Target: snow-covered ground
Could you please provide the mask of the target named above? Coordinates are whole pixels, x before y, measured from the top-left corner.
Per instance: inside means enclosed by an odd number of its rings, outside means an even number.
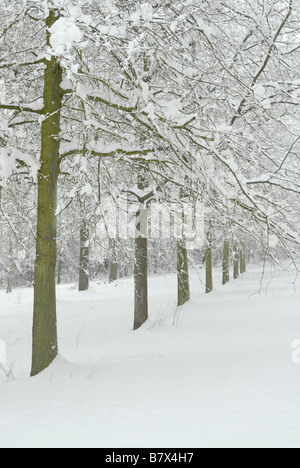
[[[37,378],[29,379],[31,350],[32,290],[16,290],[10,296],[0,291],[0,338],[7,343],[7,361],[13,365],[14,378],[6,379],[1,372],[0,387],[0,447],[250,447],[300,447],[300,365],[293,364],[291,343],[300,338],[300,306],[294,272],[275,272],[269,267],[261,296],[255,294],[259,289],[260,271],[259,267],[251,267],[246,275],[222,288],[220,278],[216,278],[216,290],[209,296],[202,294],[203,286],[196,274],[192,279],[192,301],[180,310],[176,310],[176,279],[174,275],[151,277],[150,282],[150,321],[137,332],[132,332],[133,310],[133,280],[121,280],[113,285],[93,283],[90,291],[80,294],[69,285],[58,287],[58,315],[60,356],[50,368]]]

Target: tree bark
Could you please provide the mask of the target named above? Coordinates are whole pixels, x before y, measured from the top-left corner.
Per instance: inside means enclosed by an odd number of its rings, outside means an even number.
[[[89,289],[89,257],[90,253],[89,248],[89,229],[85,220],[83,220],[80,229],[80,255],[79,278],[79,292],[86,291]]]
[[[13,282],[13,278],[12,271],[11,268],[8,274],[7,280],[7,284],[6,293],[8,294],[12,293]]]
[[[223,278],[222,282],[224,286],[225,285],[230,281],[230,257],[229,259],[230,253],[230,245],[228,241],[226,240],[224,241],[223,252]]]
[[[206,293],[210,293],[213,289],[213,282],[212,253],[212,236],[211,232],[208,232],[207,236],[206,247],[206,256],[205,254],[206,260]]]
[[[118,263],[113,261],[112,260],[110,266],[109,283],[113,283],[113,282],[117,281],[118,277]]]
[[[241,274],[244,274],[246,271],[246,248],[244,243],[241,244],[240,255],[240,270]]]
[[[118,264],[116,254],[116,249],[115,240],[113,239],[112,238],[110,243],[111,253],[110,264],[109,279],[109,283],[111,283],[115,282],[118,278]]]
[[[189,277],[188,256],[185,241],[180,239],[177,243],[177,270],[178,292],[178,305],[179,307],[183,305],[190,300],[190,290]]]
[[[58,351],[57,332],[55,275],[57,252],[56,242],[57,234],[57,221],[56,217],[57,201],[57,183],[59,171],[60,123],[60,113],[62,104],[63,94],[60,87],[62,79],[62,69],[56,57],[46,60],[46,67],[44,73],[44,113],[41,128],[41,165],[38,175],[38,196],[35,274],[32,360],[31,376],[37,375],[50,365],[57,355]],[[57,21],[58,17],[55,11],[51,10],[46,21],[47,28],[49,28]],[[50,45],[49,31],[47,34],[47,45]]]
[[[182,228],[181,231],[182,239],[177,241],[177,290],[177,303],[178,307],[182,306],[190,300],[190,293],[189,272],[188,253],[186,247],[186,235],[185,222],[184,201],[188,195],[185,189],[181,188],[180,191],[180,199],[182,203],[181,224]]]
[[[136,330],[142,326],[148,319],[148,250],[147,227],[147,209],[141,206],[139,211],[137,213],[136,233],[137,237],[135,241],[135,266],[134,270],[135,288],[135,300],[134,323],[134,330]]]
[[[239,250],[236,242],[234,242],[233,247],[233,273],[234,279],[238,279],[239,277]]]
[[[7,278],[7,286],[6,293],[9,294],[12,292],[13,285],[14,269],[13,250],[12,241],[10,237],[9,242],[9,259],[8,257],[9,262]]]

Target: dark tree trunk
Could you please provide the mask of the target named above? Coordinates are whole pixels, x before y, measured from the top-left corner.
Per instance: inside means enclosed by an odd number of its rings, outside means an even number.
[[[135,241],[135,266],[134,270],[135,288],[135,300],[134,323],[134,330],[136,330],[142,326],[148,319],[148,250],[147,227],[147,209],[141,207],[137,214],[136,233],[137,237]]]
[[[13,281],[12,271],[10,270],[8,274],[7,283],[6,293],[8,294],[12,293]]]
[[[12,241],[10,237],[9,242],[9,266],[7,278],[7,286],[6,293],[9,294],[12,292],[13,285],[14,269],[13,249]]]
[[[177,270],[178,292],[178,307],[183,305],[190,300],[190,290],[189,277],[188,256],[185,241],[181,240],[177,242]]]
[[[80,253],[79,276],[79,292],[86,291],[89,289],[89,254],[90,256],[89,247],[89,229],[87,224],[85,220],[83,220],[80,229]]]
[[[109,282],[110,283],[111,283],[115,282],[118,278],[118,263],[116,262],[111,261],[110,267]]]
[[[31,376],[35,376],[47,368],[58,354],[56,305],[56,267],[57,249],[56,245],[57,229],[56,209],[57,205],[57,182],[59,170],[60,124],[60,113],[63,95],[60,87],[62,79],[62,69],[56,57],[45,60],[44,83],[44,118],[41,124],[41,165],[38,175],[38,198],[36,252],[35,273],[34,302],[33,335],[32,364]],[[46,22],[48,29],[58,20],[56,13],[52,9]],[[47,44],[49,45],[49,33],[47,32]]]
[[[246,271],[246,248],[244,243],[241,244],[240,255],[240,270],[241,274],[244,274]]]
[[[177,297],[177,303],[178,307],[182,306],[190,300],[190,292],[189,271],[188,254],[186,246],[186,230],[185,221],[186,223],[184,208],[184,201],[188,195],[185,189],[181,188],[180,191],[180,200],[182,203],[181,233],[182,239],[177,241]]]
[[[116,244],[114,239],[112,239],[110,243],[110,251],[111,249],[110,256],[110,264],[109,279],[109,283],[111,283],[115,282],[118,278],[118,265],[116,251]]]

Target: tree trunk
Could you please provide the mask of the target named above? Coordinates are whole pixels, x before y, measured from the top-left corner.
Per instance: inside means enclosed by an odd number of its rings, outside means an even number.
[[[12,241],[10,237],[9,242],[9,268],[7,278],[7,286],[6,293],[9,294],[12,292],[13,285],[14,267],[13,254],[13,250]]]
[[[110,266],[109,279],[109,283],[111,283],[115,282],[118,278],[118,266],[116,254],[116,246],[114,238],[113,240],[112,238],[110,243],[111,253]]]
[[[190,300],[190,291],[189,274],[188,253],[186,247],[186,241],[185,234],[186,236],[185,222],[184,201],[187,197],[187,193],[185,189],[181,188],[180,191],[180,199],[182,203],[182,215],[181,222],[182,229],[181,231],[182,239],[177,241],[177,297],[177,303],[178,307],[183,305]]]
[[[226,240],[224,241],[223,252],[223,282],[222,280],[223,285],[226,285],[230,280],[230,245],[228,241]]]
[[[236,242],[234,242],[233,247],[233,273],[234,279],[238,279],[239,277],[239,250]]]
[[[62,78],[62,69],[55,56],[45,61],[46,65],[44,73],[44,118],[41,124],[41,165],[38,175],[38,197],[37,220],[36,255],[35,270],[34,305],[33,332],[32,365],[31,376],[37,375],[50,365],[57,355],[58,351],[56,307],[56,291],[55,279],[57,251],[56,243],[57,233],[57,221],[56,217],[57,201],[57,182],[59,170],[60,124],[60,113],[63,95],[60,87]],[[52,9],[46,22],[47,28],[51,27],[58,18]],[[49,35],[47,31],[47,45],[50,46]]]
[[[190,292],[189,277],[188,256],[186,247],[184,239],[177,241],[177,270],[178,292],[178,307],[183,305],[190,300]]]
[[[212,236],[211,232],[208,232],[207,236],[206,247],[206,256],[205,254],[206,262],[206,293],[210,293],[213,289],[213,283],[212,254]]]
[[[10,271],[7,278],[7,284],[6,293],[8,294],[12,293],[12,290],[13,278],[11,274],[11,271]]]
[[[142,205],[137,213],[136,233],[137,237],[135,241],[135,266],[134,270],[135,288],[135,300],[134,323],[134,330],[136,330],[142,326],[148,319],[148,250],[147,227],[147,210]]]
[[[86,291],[89,289],[89,253],[90,255],[89,248],[89,229],[85,220],[83,220],[80,229],[80,255],[79,278],[79,292]]]
[[[116,262],[111,261],[110,267],[109,282],[110,283],[111,283],[115,282],[118,278],[118,263]]]
[[[240,255],[240,270],[241,274],[244,274],[246,271],[246,251],[245,244],[243,243],[241,244]]]

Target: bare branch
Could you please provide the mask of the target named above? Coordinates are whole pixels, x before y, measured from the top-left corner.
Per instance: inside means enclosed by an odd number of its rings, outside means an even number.
[[[43,109],[34,109],[28,106],[31,106],[29,105],[17,105],[1,104],[0,102],[0,109],[7,110],[17,111],[20,112],[26,112],[35,113],[40,115],[43,114]]]

